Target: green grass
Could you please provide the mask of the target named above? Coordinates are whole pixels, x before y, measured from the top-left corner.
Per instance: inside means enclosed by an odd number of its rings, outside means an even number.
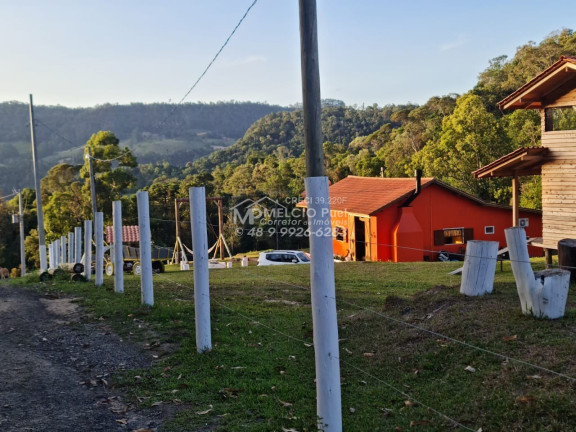
[[[476,299],[459,295],[460,277],[447,274],[463,263],[338,263],[335,267],[336,275],[342,385],[343,428],[347,431],[425,430],[432,431],[459,430],[434,409],[473,430],[494,431],[573,431],[576,424],[576,382],[462,345],[450,340],[402,325],[404,321],[470,344],[576,377],[576,297],[571,291],[565,317],[559,320],[540,320],[522,315],[509,263],[497,268],[494,294]],[[125,295],[113,294],[111,278],[106,278],[104,287],[96,289],[92,283],[55,282],[40,286],[47,291],[78,294],[94,319],[105,319],[128,337],[145,346],[158,359],[152,369],[127,372],[116,378],[116,385],[142,406],[160,403],[176,406],[177,415],[165,424],[165,430],[266,431],[316,431],[315,376],[308,266],[246,267],[210,271],[213,351],[199,355],[195,346],[192,272],[169,271],[154,277],[155,307],[140,306],[139,280],[127,275]],[[533,264],[534,269],[544,268],[541,259]]]

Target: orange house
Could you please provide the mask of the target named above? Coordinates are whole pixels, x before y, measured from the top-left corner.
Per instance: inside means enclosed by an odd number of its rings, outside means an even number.
[[[510,207],[485,202],[471,195],[450,186],[434,178],[422,178],[418,175],[415,180],[410,178],[383,178],[350,176],[330,186],[329,190],[330,196],[334,254],[348,260],[408,262],[415,261],[436,261],[441,251],[463,257],[467,240],[485,240],[498,241],[501,247],[505,246],[504,229],[512,226],[512,211]],[[541,237],[542,229],[541,211],[536,210],[520,209],[520,220],[529,237]],[[543,250],[529,246],[530,256],[541,256]]]

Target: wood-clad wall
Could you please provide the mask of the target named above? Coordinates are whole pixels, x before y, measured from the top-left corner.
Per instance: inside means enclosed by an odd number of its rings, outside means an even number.
[[[565,238],[571,238],[576,239],[576,131],[545,131],[545,121],[544,110],[541,110],[542,128],[542,146],[550,148],[546,163],[542,167],[543,244],[545,248],[557,249],[558,241]],[[572,94],[571,104],[574,104],[574,94]],[[569,101],[563,100],[564,104]]]

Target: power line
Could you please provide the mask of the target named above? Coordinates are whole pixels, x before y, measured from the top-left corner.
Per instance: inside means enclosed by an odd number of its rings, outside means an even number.
[[[194,89],[206,74],[220,54],[227,45],[252,8],[256,4],[258,0],[254,0],[248,8],[242,17],[236,25],[233,30],[218,51],[191,87],[184,95],[168,114],[158,125],[156,129],[158,129],[165,124],[169,117],[173,115],[174,113],[183,102]]]

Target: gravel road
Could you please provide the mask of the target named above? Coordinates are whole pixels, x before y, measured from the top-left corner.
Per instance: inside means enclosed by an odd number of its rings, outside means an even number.
[[[108,431],[156,431],[162,422],[162,410],[139,411],[125,403],[123,396],[110,387],[110,374],[123,369],[150,367],[151,358],[149,353],[123,340],[109,329],[104,322],[82,322],[77,304],[70,298],[58,298],[29,289],[0,283],[0,432],[46,431],[71,432]]]

